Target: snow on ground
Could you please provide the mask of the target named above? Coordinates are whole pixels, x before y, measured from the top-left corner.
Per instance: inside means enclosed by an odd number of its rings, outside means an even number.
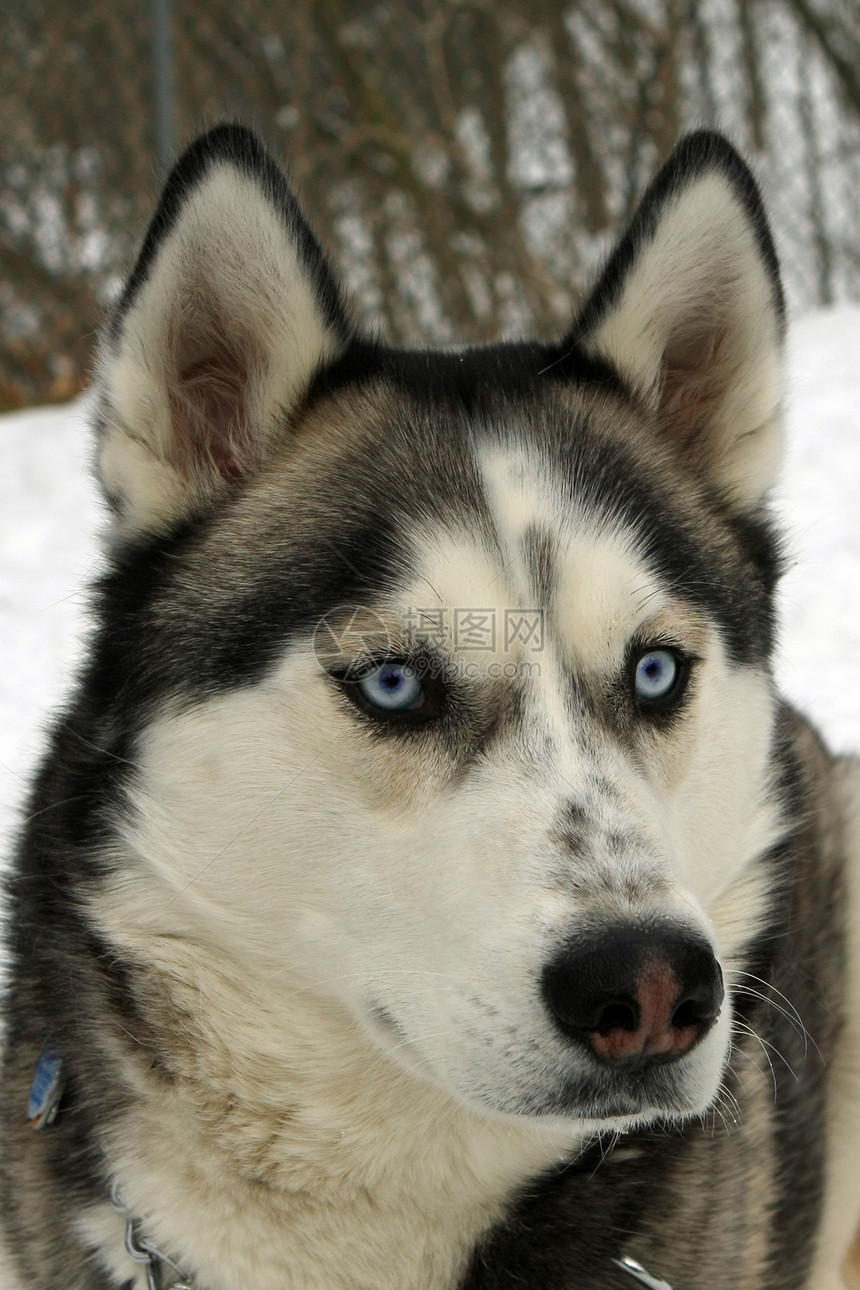
[[[789,343],[786,403],[787,456],[777,497],[788,527],[791,566],[782,583],[782,644],[777,676],[784,693],[816,720],[834,750],[860,752],[860,306],[844,305],[810,315],[794,326]]]
[[[795,325],[789,349],[787,414],[788,455],[778,502],[789,524],[792,565],[784,583],[782,649],[777,675],[786,694],[816,719],[834,749],[860,751],[860,306],[845,306],[812,314]],[[87,469],[90,447],[83,403],[58,409],[42,409],[0,417],[0,852],[5,848],[25,784],[41,744],[48,713],[68,689],[79,649],[87,581],[98,568],[98,549],[94,534],[103,517]]]
[[[17,806],[40,747],[50,712],[69,689],[83,623],[84,589],[98,567],[98,549],[94,536],[101,512],[88,467],[90,446],[83,401],[75,405],[33,410],[0,417],[0,854],[5,853]]]

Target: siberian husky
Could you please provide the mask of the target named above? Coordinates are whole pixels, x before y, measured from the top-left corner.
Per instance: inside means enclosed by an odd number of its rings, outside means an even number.
[[[112,515],[107,572],[94,590],[91,651],[30,797],[11,884],[0,1195],[11,1290],[609,1290],[835,1290],[844,1285],[860,1206],[859,771],[832,756],[775,693],[771,669],[779,546],[767,507],[778,459],[783,302],[774,248],[754,178],[726,140],[702,131],[683,140],[653,183],[570,331],[562,340],[440,352],[390,350],[351,324],[334,277],[280,170],[245,129],[226,125],[196,141],[176,166],[104,338],[98,371],[97,468]]]

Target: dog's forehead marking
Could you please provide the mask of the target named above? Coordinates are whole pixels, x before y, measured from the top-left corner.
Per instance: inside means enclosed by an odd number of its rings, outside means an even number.
[[[485,541],[464,526],[458,530],[420,531],[415,536],[416,574],[405,589],[401,614],[409,615],[418,635],[433,635],[434,614],[439,614],[438,625],[447,628],[449,643],[456,653],[465,644],[466,651],[479,649],[484,656],[500,656],[503,651],[505,615],[510,611],[536,607],[522,599],[529,590],[523,581]]]
[[[478,465],[497,548],[498,568],[493,581],[499,589],[506,588],[510,606],[538,608],[547,612],[553,593],[555,534],[566,510],[565,501],[549,464],[538,451],[519,444],[495,445],[483,447],[479,454]]]
[[[552,476],[549,463],[536,451],[529,451],[522,445],[494,445],[483,450],[479,461],[486,494],[498,535],[503,546],[512,551],[527,531],[538,523],[561,518],[564,509],[561,495],[553,497]]]
[[[524,600],[541,601],[565,657],[584,667],[598,669],[616,665],[630,638],[643,623],[664,614],[671,600],[665,589],[649,571],[632,535],[580,499],[569,495],[567,484],[541,455],[517,445],[502,447],[495,445],[482,454],[481,467],[489,508],[498,538],[505,575]]]
[[[560,640],[566,655],[582,666],[596,670],[617,664],[632,636],[647,622],[655,620],[666,611],[670,602],[665,589],[649,572],[631,541],[624,535],[606,526],[586,526],[565,535],[559,551],[554,616]]]

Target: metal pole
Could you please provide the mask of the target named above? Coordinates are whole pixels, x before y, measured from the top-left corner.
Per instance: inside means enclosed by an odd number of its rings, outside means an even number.
[[[171,32],[171,0],[152,0],[152,53],[154,132],[155,155],[160,177],[164,178],[174,159],[176,148]]]

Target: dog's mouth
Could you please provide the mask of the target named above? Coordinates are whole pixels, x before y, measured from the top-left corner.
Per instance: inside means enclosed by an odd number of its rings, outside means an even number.
[[[533,1116],[548,1116],[605,1123],[631,1121],[642,1123],[658,1119],[684,1119],[705,1112],[715,1093],[709,1089],[704,1095],[682,1066],[642,1065],[614,1071],[596,1078],[574,1076],[561,1083],[549,1096],[537,1092],[521,1100],[518,1113]]]
[[[624,1122],[687,1118],[705,1112],[717,1094],[728,1042],[729,1012],[721,967],[709,943],[697,930],[667,920],[613,924],[572,940],[543,965],[537,984],[537,996],[518,1022],[503,1023],[497,1003],[491,1007],[475,994],[471,1009],[451,1023],[437,1048],[438,1034],[428,1041],[379,999],[368,1009],[371,1032],[392,1057],[410,1070],[443,1085],[466,1102],[498,1113],[620,1126]]]
[[[541,1120],[561,1120],[620,1130],[661,1120],[680,1121],[705,1113],[716,1095],[723,1066],[717,1054],[704,1062],[698,1050],[679,1059],[671,1055],[642,1053],[607,1063],[592,1055],[567,1053],[568,1060],[558,1061],[558,1051],[547,1050],[546,1061],[530,1062],[531,1074],[525,1077],[519,1063],[515,1063],[516,1073],[498,1069],[492,1079],[484,1072],[479,1080],[441,1081],[467,1103],[493,1114]],[[385,1005],[377,1004],[370,1010],[370,1029],[397,1062],[416,1074],[436,1082],[430,1063],[404,1027]],[[506,1072],[514,1075],[508,1085]]]
[[[495,1097],[485,1088],[473,1091],[469,1101],[478,1101],[491,1113],[546,1122],[553,1121],[579,1125],[589,1132],[624,1131],[660,1122],[677,1124],[706,1114],[717,1096],[723,1068],[722,1063],[716,1062],[704,1069],[696,1063],[697,1069],[685,1069],[685,1065],[636,1067],[597,1076],[577,1072],[545,1083],[536,1082],[525,1090],[521,1086]]]
[[[566,1041],[572,1060],[584,1073],[573,1080],[563,1076],[560,1102],[576,1114],[601,1119],[642,1114],[678,1116],[701,1112],[715,1091],[713,1077],[719,1075],[718,1042],[708,1044],[708,1053],[698,1052],[716,1028],[726,999],[722,971],[714,952],[699,931],[663,919],[655,922],[617,923],[572,944],[543,969],[542,997],[558,1036]]]

